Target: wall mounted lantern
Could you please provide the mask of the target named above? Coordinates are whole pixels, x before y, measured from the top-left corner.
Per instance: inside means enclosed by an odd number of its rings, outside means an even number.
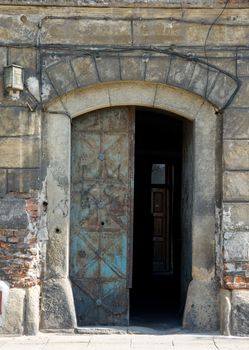
[[[20,96],[20,92],[24,90],[23,81],[23,67],[13,64],[10,65],[5,67],[4,68],[4,85],[5,89],[9,95],[10,96],[14,99],[18,99]]]

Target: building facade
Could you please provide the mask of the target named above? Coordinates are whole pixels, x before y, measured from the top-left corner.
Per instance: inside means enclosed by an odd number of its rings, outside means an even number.
[[[70,330],[89,325],[129,325],[140,299],[148,292],[147,306],[158,298],[176,302],[182,313],[182,327],[197,331],[219,331],[223,334],[249,335],[249,147],[249,48],[249,5],[247,1],[192,0],[102,1],[68,0],[52,1],[1,0],[0,5],[0,217],[0,290],[1,300],[0,329],[3,334],[35,334],[40,330]],[[6,74],[16,74],[14,64],[23,70],[23,87],[10,89],[6,82]]]

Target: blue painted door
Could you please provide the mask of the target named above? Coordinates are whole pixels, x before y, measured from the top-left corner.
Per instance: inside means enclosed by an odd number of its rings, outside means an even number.
[[[74,119],[72,124],[71,193],[71,227],[70,250],[70,276],[72,283],[78,326],[93,325],[127,325],[129,320],[129,285],[130,271],[133,192],[134,109],[126,107],[116,107],[92,112]]]

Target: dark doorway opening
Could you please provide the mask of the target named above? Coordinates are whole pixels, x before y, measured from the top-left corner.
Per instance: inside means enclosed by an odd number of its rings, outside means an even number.
[[[133,245],[133,266],[132,287],[130,291],[130,324],[145,326],[157,326],[165,328],[180,327],[186,294],[181,290],[182,270],[182,262],[181,203],[183,145],[183,131],[184,121],[176,116],[168,114],[163,114],[154,110],[136,109],[135,136],[135,175],[134,198],[134,222]]]

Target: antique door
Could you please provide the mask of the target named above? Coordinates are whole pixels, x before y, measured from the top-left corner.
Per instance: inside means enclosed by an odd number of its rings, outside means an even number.
[[[169,164],[153,164],[152,167],[151,202],[152,226],[153,256],[153,274],[164,274],[172,271],[173,256],[172,235],[172,220],[173,196],[174,174],[174,166]]]
[[[78,326],[91,325],[127,325],[129,320],[129,296],[130,262],[132,221],[133,185],[133,172],[134,108],[122,107],[114,107],[89,113],[75,119],[72,124],[71,207],[70,269],[70,276],[72,283]]]
[[[152,206],[151,210],[153,217],[153,272],[156,273],[164,272],[168,270],[168,258],[167,260],[168,253],[167,238],[166,233],[167,235],[166,228],[166,209],[167,209],[166,205],[165,188],[151,188],[151,206]]]

